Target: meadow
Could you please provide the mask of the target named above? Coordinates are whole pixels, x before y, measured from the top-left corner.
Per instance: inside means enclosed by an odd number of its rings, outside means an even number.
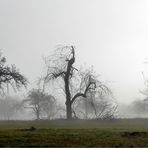
[[[137,147],[148,146],[148,119],[116,119],[118,120],[107,121],[85,120],[73,120],[69,121],[63,120],[54,120],[48,121],[44,120],[36,121],[0,121],[0,146],[3,147]]]

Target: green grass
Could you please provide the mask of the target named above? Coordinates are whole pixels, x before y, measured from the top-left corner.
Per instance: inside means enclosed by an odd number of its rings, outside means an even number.
[[[134,119],[128,120],[117,120],[108,122],[96,121],[86,121],[82,120],[68,121],[63,120],[47,121],[0,121],[0,146],[9,147],[31,147],[29,146],[36,147],[91,147],[144,147],[148,147],[148,134],[144,135],[129,136],[125,136],[124,133],[129,131],[134,132],[141,132],[143,131],[148,132],[148,119]],[[31,131],[27,130],[33,125],[37,130]]]

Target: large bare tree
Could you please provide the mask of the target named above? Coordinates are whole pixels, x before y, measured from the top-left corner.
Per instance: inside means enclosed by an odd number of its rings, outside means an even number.
[[[74,46],[62,46],[56,50],[55,54],[54,54],[46,59],[46,64],[48,68],[45,76],[44,79],[45,84],[46,84],[50,83],[48,82],[54,79],[62,78],[62,79],[64,83],[64,91],[66,99],[66,103],[65,101],[66,107],[66,115],[67,119],[72,119],[72,105],[75,101],[77,99],[81,97],[86,98],[88,93],[91,91],[93,91],[97,88],[100,88],[101,90],[108,91],[108,88],[99,81],[96,78],[90,70],[87,71],[83,73],[80,73],[76,67],[74,66],[75,62],[75,50]],[[79,77],[79,78],[76,77],[80,76]]]

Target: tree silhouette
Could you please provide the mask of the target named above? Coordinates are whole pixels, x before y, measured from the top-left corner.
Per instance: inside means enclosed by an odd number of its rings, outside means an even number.
[[[10,84],[14,89],[18,89],[22,86],[25,86],[26,88],[27,84],[27,79],[21,74],[20,73],[18,69],[17,69],[15,65],[11,65],[11,66],[6,65],[6,58],[1,55],[3,54],[0,54],[0,89],[1,93],[4,92],[5,88],[9,88],[8,87]]]
[[[48,67],[47,73],[43,80],[44,80],[45,84],[48,84],[50,80],[55,79],[62,78],[62,79],[64,83],[64,90],[66,98],[66,103],[65,101],[66,107],[66,115],[67,119],[72,119],[72,105],[75,101],[77,99],[80,97],[86,98],[88,93],[91,91],[95,91],[98,87],[101,91],[105,91],[108,92],[109,90],[106,86],[101,83],[103,82],[98,81],[93,74],[94,73],[90,70],[81,74],[77,73],[79,72],[77,68],[74,67],[75,59],[75,50],[74,46],[65,46],[58,48],[56,51],[56,53],[49,57],[46,61],[47,69]],[[76,78],[78,75],[80,76],[79,81],[76,82]],[[78,88],[76,89],[75,90],[75,85]]]

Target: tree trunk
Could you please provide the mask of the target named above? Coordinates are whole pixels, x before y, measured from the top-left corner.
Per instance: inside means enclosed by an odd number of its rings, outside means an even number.
[[[71,66],[73,65],[75,61],[75,56],[74,49],[72,46],[72,58],[68,61],[67,70],[64,78],[65,86],[66,101],[66,115],[68,120],[72,119],[72,110],[71,105],[72,107],[71,95],[69,87],[69,84],[70,76],[74,73],[71,71],[73,67]]]
[[[68,66],[64,81],[65,81],[65,87],[66,101],[66,115],[68,120],[72,119],[72,115],[71,102],[71,95],[69,87],[69,78],[70,74],[71,66],[69,63]]]
[[[66,102],[66,111],[67,119],[70,120],[72,119],[72,112],[71,103],[70,102]]]
[[[39,113],[40,115],[39,110],[37,110],[36,117],[38,121],[40,119],[39,115]]]

